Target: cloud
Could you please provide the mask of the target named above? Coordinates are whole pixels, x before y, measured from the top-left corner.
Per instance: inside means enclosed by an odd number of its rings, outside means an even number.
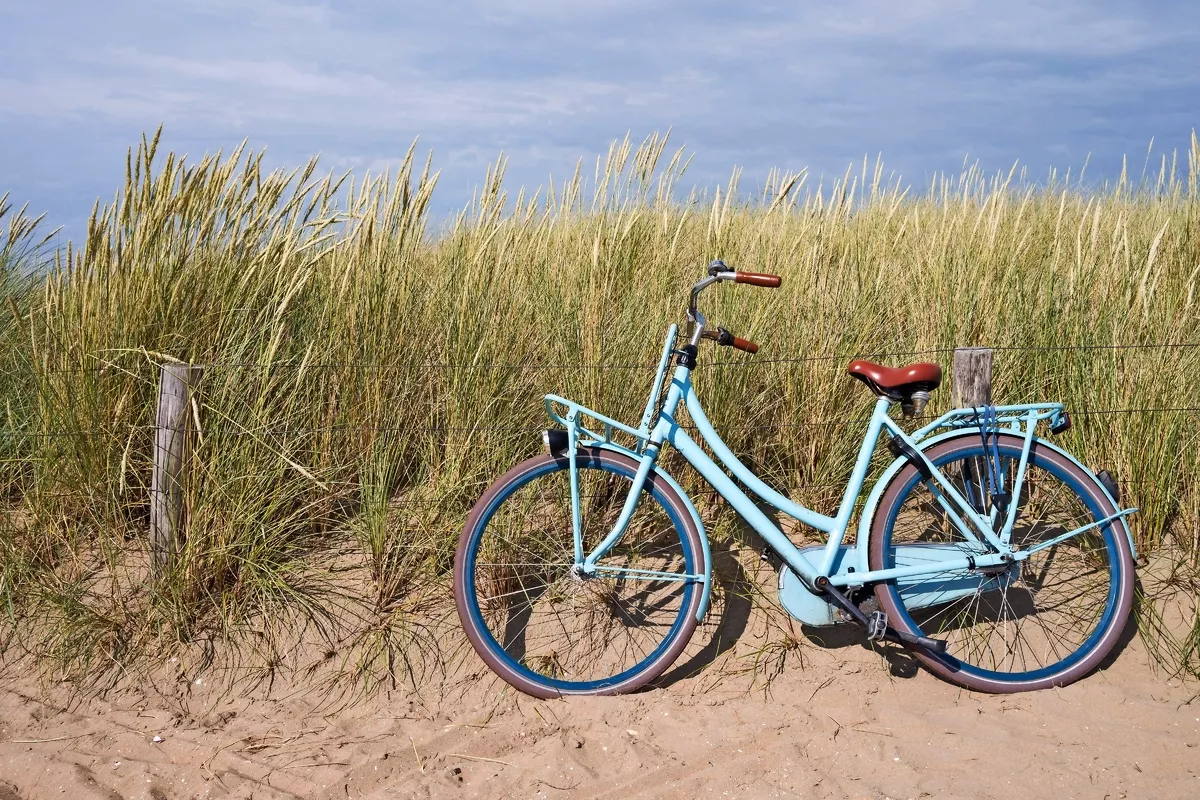
[[[467,0],[454,4],[400,4],[386,0],[292,1],[280,0],[190,0],[169,4],[57,0],[58,13],[48,15],[31,3],[0,4],[0,129],[10,146],[0,154],[0,184],[34,197],[77,176],[108,174],[76,159],[110,147],[115,159],[140,131],[167,122],[168,140],[203,152],[247,138],[293,164],[320,150],[357,165],[392,163],[417,135],[437,150],[446,196],[463,198],[501,148],[511,155],[510,175],[526,183],[569,172],[578,158],[599,153],[612,138],[674,127],[676,138],[699,151],[691,176],[696,181],[722,180],[735,163],[759,173],[774,165],[840,174],[846,162],[877,151],[919,183],[926,173],[955,168],[968,155],[1000,169],[1019,156],[1034,166],[1079,164],[1090,151],[1097,173],[1125,152],[1141,152],[1153,135],[1166,147],[1185,140],[1200,102],[1200,6],[1185,2],[1112,3],[1101,0],[1016,0],[1003,4],[973,0],[850,0],[841,4],[738,3],[709,0]]]
[[[276,60],[246,59],[230,59],[208,60],[146,53],[130,48],[110,50],[105,61],[110,64],[122,64],[135,70],[157,74],[159,82],[173,83],[171,77],[182,80],[194,79],[204,82],[214,82],[227,89],[232,85],[242,90],[258,89],[310,96],[345,95],[365,97],[388,88],[386,83],[371,75],[361,73],[319,72],[301,63]]]
[[[194,13],[226,20],[231,18],[243,20],[252,20],[256,23],[272,25],[302,23],[308,25],[326,25],[331,23],[334,17],[334,11],[330,5],[299,2],[286,2],[282,0],[175,0],[181,5],[186,6]]]

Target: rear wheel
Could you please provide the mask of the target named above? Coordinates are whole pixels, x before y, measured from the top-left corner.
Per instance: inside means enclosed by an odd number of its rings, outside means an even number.
[[[475,650],[500,677],[523,692],[543,698],[572,694],[613,694],[633,691],[659,676],[678,657],[692,635],[703,592],[704,565],[700,537],[684,499],[664,480],[651,472],[626,532],[589,576],[575,569],[569,460],[561,455],[535,457],[516,466],[489,488],[468,516],[455,559],[454,590],[460,620]],[[584,552],[590,552],[611,530],[624,504],[639,463],[626,456],[599,449],[580,449],[578,457]]]
[[[1131,548],[1121,523],[1110,522],[1034,553],[1025,560],[999,568],[949,571],[889,581],[874,588],[879,603],[896,629],[947,641],[946,654],[913,651],[932,672],[965,688],[993,692],[1017,692],[1065,685],[1087,674],[1112,650],[1126,623],[1132,603],[1134,582]],[[872,522],[868,562],[874,570],[995,551],[968,540],[949,519],[914,466],[899,471],[885,491]],[[1064,455],[1034,442],[1020,496],[1010,546],[1025,550],[1109,516],[1117,510],[1094,478]],[[993,508],[985,450],[977,435],[937,444],[924,454],[979,512],[986,516]],[[1015,476],[1024,441],[1016,435],[1000,434],[998,470],[1005,485]]]

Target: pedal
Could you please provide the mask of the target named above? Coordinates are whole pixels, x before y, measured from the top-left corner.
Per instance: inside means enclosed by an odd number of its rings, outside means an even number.
[[[880,610],[876,610],[869,615],[866,628],[866,635],[868,640],[873,641],[883,641],[887,635],[889,629],[887,614]]]

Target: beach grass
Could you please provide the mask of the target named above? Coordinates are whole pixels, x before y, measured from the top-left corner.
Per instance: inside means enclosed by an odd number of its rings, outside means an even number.
[[[41,222],[0,202],[0,257],[6,306],[0,317],[0,364],[5,420],[0,469],[6,503],[0,523],[0,646],[33,656],[64,676],[83,679],[200,642],[240,642],[253,669],[271,669],[301,640],[315,640],[351,673],[420,679],[451,643],[439,631],[455,544],[466,512],[493,478],[539,449],[545,392],[559,393],[636,424],[668,323],[681,322],[688,289],[714,257],[742,269],[783,275],[780,291],[724,286],[705,295],[709,319],[763,345],[755,358],[706,349],[694,379],[711,418],[735,452],[791,497],[822,510],[836,506],[873,399],[843,372],[852,356],[874,354],[881,362],[949,361],[956,346],[996,347],[993,396],[998,403],[1061,399],[1072,412],[1075,427],[1056,441],[1118,477],[1124,501],[1142,509],[1132,520],[1139,548],[1194,572],[1200,547],[1200,457],[1196,387],[1200,379],[1200,144],[1162,159],[1154,170],[1096,186],[1070,173],[985,175],[975,167],[916,188],[867,159],[833,179],[774,171],[747,193],[736,170],[726,186],[686,193],[687,156],[661,136],[622,141],[568,178],[532,191],[508,189],[501,158],[487,172],[469,207],[448,221],[432,221],[435,163],[414,145],[398,168],[379,175],[326,174],[315,160],[293,171],[266,171],[260,154],[243,148],[191,162],[158,151],[156,134],[129,151],[125,186],[93,212],[84,241],[47,250]],[[170,360],[205,365],[192,410],[196,432],[186,488],[187,535],[166,577],[150,581],[147,535],[151,460],[159,367]],[[1142,624],[1168,670],[1197,672],[1195,593],[1180,625]],[[730,513],[676,460],[666,459],[713,524]],[[949,408],[949,387],[935,393],[930,412]]]

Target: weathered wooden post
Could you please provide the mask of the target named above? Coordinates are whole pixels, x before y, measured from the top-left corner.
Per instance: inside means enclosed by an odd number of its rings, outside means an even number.
[[[160,576],[177,550],[183,519],[185,467],[189,449],[191,391],[203,373],[202,367],[179,363],[168,363],[161,366],[153,460],[150,516],[151,562],[152,575],[156,578]]]
[[[991,389],[993,350],[989,348],[956,348],[953,355],[952,378],[952,399],[955,407],[979,407],[991,403]]]

